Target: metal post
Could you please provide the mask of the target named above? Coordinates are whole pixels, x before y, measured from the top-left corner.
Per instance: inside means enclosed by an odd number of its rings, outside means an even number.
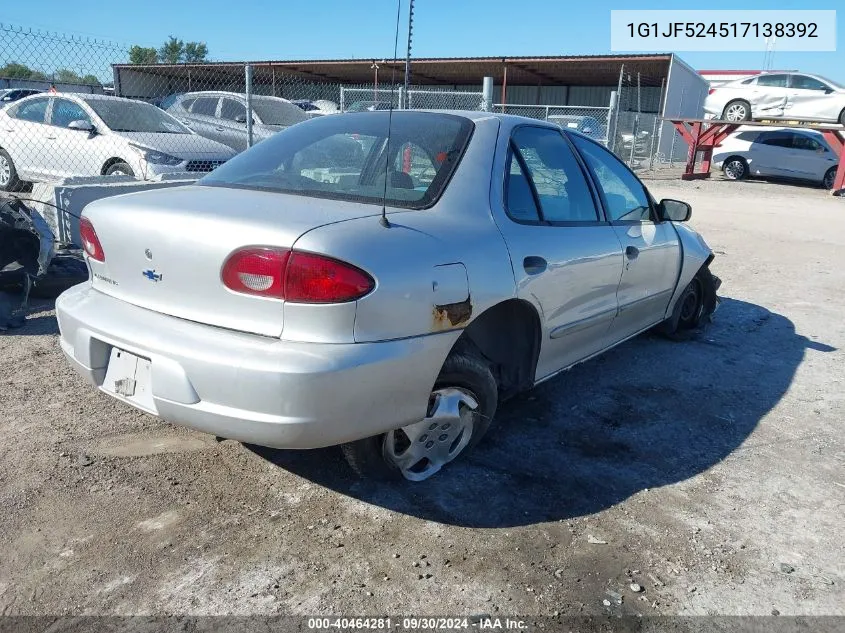
[[[400,86],[398,89],[399,93],[398,105],[398,109],[402,109],[404,108],[405,98],[405,90],[404,86]],[[391,102],[391,107],[393,107],[393,105]]]
[[[674,149],[678,134],[676,130],[673,129],[673,134],[671,146],[670,151],[670,158],[669,162],[670,168],[674,166]],[[679,118],[685,116],[683,110],[683,106],[686,89],[685,85],[682,89],[682,92],[679,104],[678,114]]]
[[[493,105],[493,77],[484,77],[482,87],[482,109],[485,111],[492,111]]]
[[[344,86],[340,86],[340,102],[339,106],[340,112],[344,112],[345,110],[345,88]]]
[[[609,144],[608,146],[611,151],[615,151],[616,147],[616,139],[618,135],[618,124],[619,112],[621,108],[622,93],[621,92],[624,70],[624,64],[621,64],[616,95],[616,107],[614,112],[613,125],[613,136],[609,138]]]
[[[608,112],[605,126],[607,138],[606,137],[605,146],[612,151],[614,143],[612,142],[615,138],[614,118],[616,110],[618,106],[618,92],[612,90],[608,107]]]
[[[408,36],[406,54],[404,82],[404,93],[407,97],[410,83],[410,65],[412,41],[413,18],[414,10],[414,0],[410,0],[409,5],[408,30]],[[402,103],[400,99],[400,104]]]
[[[253,69],[252,65],[248,64],[245,67],[245,88],[247,115],[246,121],[247,137],[247,146],[248,148],[253,146],[253,125],[252,121],[253,117],[252,100]]]
[[[275,66],[271,66],[272,78],[272,95],[277,97],[276,92],[276,75]]]
[[[507,66],[505,63],[503,71],[502,96],[501,101],[501,110],[503,114],[506,108],[507,100]]]
[[[549,112],[550,108],[547,104],[545,107],[545,118],[544,120],[548,121],[549,116]]]

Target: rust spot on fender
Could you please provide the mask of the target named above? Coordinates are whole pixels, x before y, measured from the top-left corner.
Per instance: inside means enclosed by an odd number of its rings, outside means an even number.
[[[445,330],[460,326],[468,321],[472,314],[472,305],[468,297],[465,301],[449,304],[439,305],[435,305],[433,311],[433,325],[435,330]]]

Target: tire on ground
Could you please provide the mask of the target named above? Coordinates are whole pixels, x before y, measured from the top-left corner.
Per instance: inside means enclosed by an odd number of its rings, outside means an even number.
[[[131,168],[126,162],[121,161],[111,164],[105,171],[105,175],[109,176],[117,174],[123,174],[131,176],[135,175],[133,170]]]
[[[472,436],[464,452],[476,446],[489,429],[498,404],[498,387],[487,362],[478,354],[468,350],[455,348],[448,356],[434,385],[433,390],[449,387],[461,387],[472,392],[478,403],[478,414],[474,424]],[[383,480],[402,478],[400,471],[387,461],[383,453],[384,433],[342,445],[341,449],[346,460],[354,472],[361,478]]]
[[[717,291],[721,282],[711,272],[708,266],[703,266],[685,288],[676,303],[671,316],[658,326],[657,331],[673,339],[683,338],[684,333],[699,327],[715,312],[718,302]],[[698,299],[696,305],[690,312],[690,316],[685,318],[682,314],[685,300],[692,293],[698,293]]]

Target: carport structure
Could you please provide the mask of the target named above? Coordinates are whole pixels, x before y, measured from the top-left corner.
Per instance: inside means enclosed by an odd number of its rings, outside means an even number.
[[[748,121],[738,122],[708,119],[669,119],[689,147],[685,170],[681,177],[684,180],[710,178],[713,150],[740,127],[767,127],[804,129],[817,131],[821,134],[838,158],[838,166],[832,189],[834,195],[845,193],[845,161],[842,157],[845,153],[845,126],[836,124],[827,124],[775,121]],[[700,152],[702,158],[696,171],[696,163]]]

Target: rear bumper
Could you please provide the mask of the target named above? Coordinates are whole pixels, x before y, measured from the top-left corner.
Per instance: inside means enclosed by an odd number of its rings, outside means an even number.
[[[61,294],[56,304],[62,350],[78,373],[107,394],[137,406],[103,387],[112,347],[149,359],[153,413],[170,422],[239,441],[280,448],[318,448],[363,438],[424,418],[429,395],[437,375],[459,332],[453,332],[378,343],[342,344],[295,343],[208,326],[152,312],[102,294],[84,283]]]

